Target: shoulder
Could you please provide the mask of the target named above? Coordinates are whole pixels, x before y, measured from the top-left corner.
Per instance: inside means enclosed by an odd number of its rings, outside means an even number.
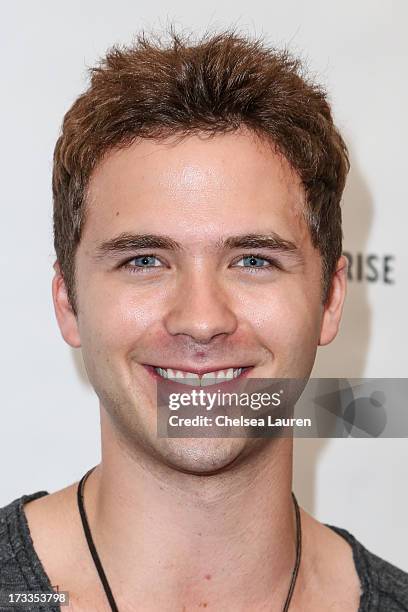
[[[27,523],[24,516],[23,507],[24,503],[46,495],[47,491],[39,491],[29,495],[24,495],[14,500],[8,504],[0,508],[0,587],[5,587],[11,584],[15,587],[27,588],[36,581],[38,568]]]
[[[350,533],[346,530],[332,525],[327,525],[348,541],[352,548],[355,565],[361,582],[362,596],[360,611],[383,610],[390,612],[408,612],[408,573],[376,555],[370,551]]]

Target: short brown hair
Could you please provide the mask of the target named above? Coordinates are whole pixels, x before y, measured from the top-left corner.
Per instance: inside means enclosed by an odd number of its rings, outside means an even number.
[[[340,202],[349,168],[347,148],[334,124],[325,91],[305,76],[301,62],[285,50],[270,48],[261,39],[251,39],[231,31],[203,36],[199,41],[192,42],[188,37],[181,37],[171,30],[170,39],[164,42],[157,37],[141,34],[130,47],[112,47],[97,66],[90,69],[90,86],[74,103],[64,117],[62,132],[55,146],[53,175],[54,223],[54,245],[72,307],[76,313],[75,270],[75,255],[85,220],[86,191],[92,171],[105,154],[113,149],[127,146],[138,138],[158,139],[174,134],[187,135],[199,132],[211,134],[231,132],[243,126],[268,139],[300,176],[308,202],[305,212],[313,244],[321,253],[323,265],[323,302],[327,299],[332,277],[342,249],[341,211]]]

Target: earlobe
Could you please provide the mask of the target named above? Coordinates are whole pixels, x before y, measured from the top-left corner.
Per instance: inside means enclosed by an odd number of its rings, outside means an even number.
[[[58,262],[56,261],[54,265],[55,274],[52,283],[52,294],[55,312],[57,320],[62,336],[67,343],[74,348],[79,348],[81,344],[77,320],[76,316],[69,301],[65,282]]]
[[[336,269],[332,279],[330,294],[328,299],[324,306],[323,316],[319,341],[319,345],[328,345],[337,335],[342,314],[346,292],[347,278],[347,268],[348,262],[345,256],[341,256],[337,262]]]

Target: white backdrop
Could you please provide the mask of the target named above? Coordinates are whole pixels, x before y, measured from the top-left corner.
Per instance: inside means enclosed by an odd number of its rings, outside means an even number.
[[[2,399],[0,461],[0,506],[25,493],[43,489],[51,492],[78,480],[85,470],[99,461],[99,419],[97,399],[86,380],[79,352],[73,351],[61,340],[52,309],[51,286],[53,255],[52,237],[51,168],[52,152],[64,113],[85,85],[85,70],[114,42],[128,43],[139,28],[161,28],[170,20],[193,31],[234,25],[251,34],[266,34],[270,42],[278,46],[286,44],[308,62],[310,68],[330,91],[336,120],[350,147],[352,168],[344,200],[344,249],[354,256],[374,254],[381,265],[387,255],[390,269],[385,282],[381,274],[376,282],[351,280],[341,334],[332,345],[320,350],[313,375],[340,377],[406,377],[407,244],[408,210],[406,194],[406,145],[408,138],[407,36],[408,6],[406,0],[317,1],[237,0],[207,0],[201,3],[173,0],[170,7],[162,0],[153,0],[146,5],[130,0],[81,0],[32,2],[17,0],[2,5],[1,36],[1,165],[2,173],[1,316],[2,326],[1,379]],[[347,528],[369,549],[408,571],[407,479],[408,449],[407,439],[296,440],[294,489],[301,504],[321,521]]]

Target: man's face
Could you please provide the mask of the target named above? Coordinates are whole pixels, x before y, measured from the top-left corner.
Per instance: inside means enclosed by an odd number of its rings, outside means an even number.
[[[97,168],[90,181],[86,224],[76,256],[78,315],[56,313],[66,341],[75,346],[81,345],[87,373],[116,431],[130,444],[181,470],[206,472],[227,466],[254,443],[247,439],[158,439],[156,432],[156,374],[151,366],[178,369],[189,372],[251,367],[244,372],[250,377],[308,377],[326,324],[322,298],[321,257],[312,244],[303,214],[305,199],[300,180],[285,161],[247,131],[207,139],[192,135],[181,141],[142,141],[120,151],[110,153]],[[333,337],[331,322],[327,331],[325,343]]]

